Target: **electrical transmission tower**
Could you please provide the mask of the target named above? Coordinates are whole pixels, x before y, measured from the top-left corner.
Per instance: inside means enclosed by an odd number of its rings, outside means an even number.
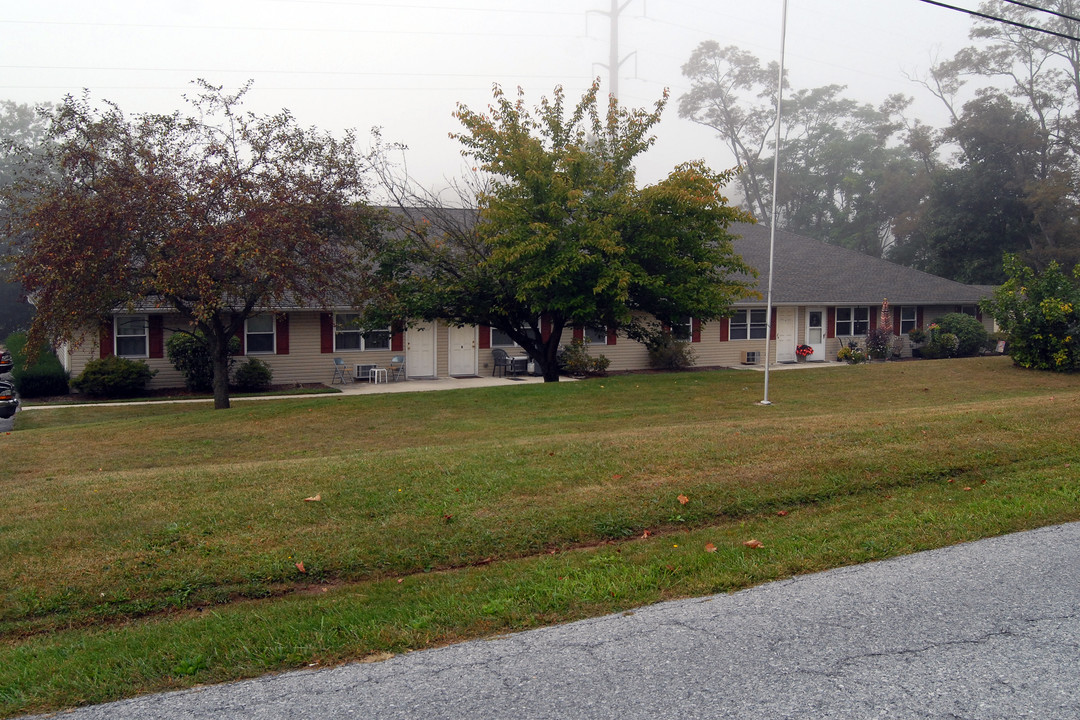
[[[625,0],[620,7],[619,0],[611,0],[609,11],[594,10],[589,12],[595,12],[609,17],[610,28],[609,35],[609,59],[607,63],[597,63],[609,71],[609,90],[611,95],[618,98],[619,94],[619,67],[636,54],[636,50],[619,60],[619,18],[621,14],[634,0]]]

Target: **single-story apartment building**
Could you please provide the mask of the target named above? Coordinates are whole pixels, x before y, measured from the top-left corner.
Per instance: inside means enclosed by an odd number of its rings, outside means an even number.
[[[992,330],[992,318],[981,318],[977,303],[991,292],[986,287],[962,284],[810,238],[778,231],[775,242],[772,322],[766,322],[766,299],[770,228],[761,225],[739,224],[732,227],[736,252],[761,273],[757,285],[762,298],[737,302],[731,316],[708,324],[688,317],[684,331],[692,342],[697,366],[720,367],[764,363],[766,335],[770,334],[770,362],[795,362],[797,345],[814,348],[809,360],[834,360],[843,341],[864,336],[878,323],[883,301],[888,300],[894,332],[906,344],[906,331],[924,326],[946,313],[964,312],[978,317]],[[359,329],[355,308],[323,309],[274,307],[250,318],[240,339],[243,356],[259,358],[272,368],[275,383],[331,383],[334,377],[334,358],[339,358],[355,373],[363,366],[387,367],[394,356],[404,356],[407,378],[469,377],[494,372],[493,349],[519,355],[510,339],[487,326],[455,326],[442,322],[410,322],[400,330],[389,328]],[[160,388],[183,386],[183,378],[168,362],[163,348],[170,334],[187,326],[185,320],[167,309],[148,307],[131,312],[117,312],[105,327],[76,348],[61,348],[60,359],[72,376],[80,373],[90,359],[112,354],[144,360],[158,372],[150,386]],[[591,355],[603,354],[611,360],[609,371],[646,369],[649,361],[645,347],[616,331],[578,328],[565,334],[565,340],[587,338]]]

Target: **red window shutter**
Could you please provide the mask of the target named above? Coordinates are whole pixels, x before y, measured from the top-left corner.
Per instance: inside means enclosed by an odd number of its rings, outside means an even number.
[[[238,355],[246,355],[246,323],[245,321],[236,332],[235,335],[239,341],[239,350]]]
[[[99,335],[99,358],[105,358],[114,355],[114,345],[113,324],[114,320],[111,318],[101,325]]]
[[[900,335],[901,321],[901,311],[900,307],[894,307],[893,312],[893,329],[894,335]]]
[[[540,326],[541,338],[543,342],[547,342],[551,334],[552,328],[550,317],[544,314],[541,318]]]
[[[279,355],[288,355],[290,351],[289,322],[289,317],[287,313],[281,313],[275,317],[275,333],[276,341],[275,352]]]
[[[924,327],[924,308],[918,305],[916,313],[916,325],[921,328]]]
[[[607,343],[610,347],[617,344],[617,331],[613,328],[608,328],[607,335]]]
[[[769,323],[769,338],[772,342],[776,340],[777,310],[777,308],[773,306]]]
[[[487,325],[478,325],[478,345],[479,349],[490,349],[491,345],[491,328]]]
[[[574,326],[573,331],[573,341],[584,342],[584,328],[580,326]]]
[[[691,343],[699,343],[701,340],[701,321],[697,318],[691,318]]]
[[[873,306],[867,310],[870,314],[869,320],[870,330],[873,331],[877,329],[878,323],[878,318],[880,314],[880,309],[879,307],[875,313]]]
[[[402,352],[404,349],[404,331],[402,323],[394,323],[393,328],[393,333],[391,339],[391,351],[396,352]]]
[[[827,310],[827,319],[826,338],[835,338],[836,336],[835,328],[836,320],[836,307],[829,307]]]
[[[333,317],[331,313],[320,313],[320,350],[322,354],[332,353],[334,348],[334,336]]]
[[[148,325],[149,345],[148,352],[149,358],[155,359],[164,357],[163,325],[163,316],[159,315],[148,315]]]
[[[724,318],[719,319],[719,341],[725,342],[729,340],[730,328],[730,318]]]

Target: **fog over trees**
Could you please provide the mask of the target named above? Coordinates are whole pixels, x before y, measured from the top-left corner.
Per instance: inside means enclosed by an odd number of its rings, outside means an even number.
[[[908,115],[909,99],[893,95],[876,106],[846,98],[842,85],[798,89],[785,85],[776,224],[780,227],[968,283],[994,283],[1004,280],[1003,253],[1017,253],[1036,268],[1055,260],[1068,267],[1080,260],[1080,233],[1076,220],[1080,137],[1080,49],[1074,40],[981,18],[973,21],[970,46],[912,78],[941,102],[951,122],[936,129]],[[692,88],[680,98],[680,115],[717,131],[744,169],[738,181],[745,207],[761,220],[769,219],[775,149],[773,144],[778,70],[741,49],[702,42],[682,69]],[[1069,35],[1077,27],[1071,20],[998,0],[981,3],[980,12]],[[1051,0],[1045,8],[1076,17],[1080,4],[1074,0]]]
[[[798,88],[793,71],[785,81],[781,159],[777,192],[777,220],[779,227],[964,282],[997,283],[1005,279],[1002,256],[1010,252],[1039,270],[1055,260],[1067,270],[1080,260],[1078,164],[1080,160],[1080,48],[1075,40],[977,17],[971,24],[968,47],[911,75],[911,92],[935,97],[947,119],[935,127],[913,114],[911,98],[896,94],[870,101],[852,97],[842,84]],[[777,67],[738,47],[703,41],[681,67],[690,89],[677,98],[679,116],[712,129],[742,169],[728,190],[743,207],[762,222],[770,219],[773,176]],[[12,183],[13,147],[40,144],[47,122],[29,106],[0,102],[0,187]],[[1075,33],[1080,0],[1046,0],[1040,5],[1062,17],[1001,0],[987,0],[978,6],[982,13],[1070,35]],[[0,336],[29,322],[29,307],[18,301],[23,290],[4,278],[0,285]]]

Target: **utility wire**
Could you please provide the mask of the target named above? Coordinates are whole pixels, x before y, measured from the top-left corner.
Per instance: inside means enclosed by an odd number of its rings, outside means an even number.
[[[962,12],[974,16],[1009,25],[1069,40],[1076,42],[1080,42],[1080,37],[1027,24],[956,6],[934,0],[919,0],[922,2],[947,9]]]
[[[1076,22],[1080,22],[1080,18],[1047,8],[1040,7],[1018,0],[1001,0],[1004,2],[1037,11],[1053,15]]]

